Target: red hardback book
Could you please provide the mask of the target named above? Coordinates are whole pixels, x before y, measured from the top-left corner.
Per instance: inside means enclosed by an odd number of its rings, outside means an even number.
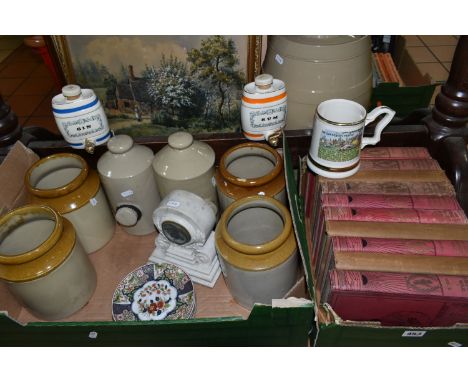
[[[356,251],[387,254],[409,254],[429,256],[468,257],[468,241],[442,240],[428,240],[406,239],[365,238],[339,236],[332,238],[334,252],[351,252]]]
[[[417,195],[413,196],[409,195],[358,194],[321,194],[322,207],[349,207],[353,208],[357,207],[378,208],[398,208],[421,209],[459,210],[462,210],[455,197],[445,196]]]
[[[419,274],[372,272],[346,271],[331,270],[329,277],[330,283],[326,301],[331,305],[336,313],[344,320],[363,321],[379,321],[382,325],[391,326],[450,326],[468,321],[468,277],[454,276],[423,275]]]
[[[397,209],[379,208],[360,208],[338,207],[324,207],[324,213],[326,221],[333,220],[360,221],[393,222],[416,223],[464,224],[468,222],[463,210],[427,210],[407,209],[401,208]]]
[[[427,149],[423,147],[365,147],[361,152],[361,159],[432,159]]]
[[[360,163],[360,171],[374,171],[397,170],[441,170],[441,168],[437,161],[433,159],[407,159],[403,160],[399,159],[363,159]]]

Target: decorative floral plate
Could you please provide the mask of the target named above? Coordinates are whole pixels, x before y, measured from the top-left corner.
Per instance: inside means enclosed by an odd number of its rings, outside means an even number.
[[[161,320],[186,319],[192,317],[195,311],[195,298],[193,286],[191,279],[183,270],[172,264],[166,263],[152,263],[144,265],[128,274],[119,284],[113,295],[112,313],[114,321],[140,321]]]

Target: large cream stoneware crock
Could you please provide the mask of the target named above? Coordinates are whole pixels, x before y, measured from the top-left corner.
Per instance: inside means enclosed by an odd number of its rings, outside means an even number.
[[[35,163],[30,167],[25,176],[25,185],[30,195],[30,202],[37,204],[44,204],[52,207],[72,223],[81,242],[86,252],[91,253],[101,248],[112,239],[115,228],[115,222],[105,195],[100,184],[99,176],[95,170],[90,169],[85,160],[78,155],[69,153],[62,153],[48,156]]]
[[[25,307],[38,317],[47,320],[55,320],[64,318],[74,313],[84,306],[92,296],[96,286],[96,273],[93,266],[75,234],[72,224],[51,208],[46,206],[29,205],[14,210],[0,218],[0,279],[6,283],[11,293],[19,299]]]
[[[315,110],[318,104],[326,100],[336,98],[343,98],[355,101],[367,108],[369,106],[372,89],[371,41],[369,36],[269,36],[268,41],[268,46],[263,68],[265,72],[283,80],[288,90],[288,111],[286,129],[303,129],[312,128]]]
[[[219,257],[222,271],[229,289],[235,300],[243,306],[250,309],[256,303],[271,304],[272,299],[284,297],[294,284],[297,278],[298,261],[297,256],[297,248],[290,214],[286,207],[273,198],[258,196],[251,196],[239,200],[231,204],[223,213],[215,231],[215,240],[216,250]]]

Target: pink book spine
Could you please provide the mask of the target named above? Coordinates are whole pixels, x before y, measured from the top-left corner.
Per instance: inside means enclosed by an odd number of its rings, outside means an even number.
[[[361,159],[430,159],[431,157],[427,149],[423,147],[368,147],[363,149],[361,153]]]
[[[405,209],[366,208],[331,207],[324,207],[324,212],[326,220],[366,221],[385,222],[427,223],[456,224],[461,224],[468,223],[468,221],[463,211],[459,210],[427,210]]]
[[[399,295],[418,295],[468,299],[468,277],[460,276],[429,275],[421,274],[356,271],[342,271],[334,269],[330,273],[331,290],[369,292]]]
[[[371,238],[341,237],[332,237],[334,251],[338,251],[342,252],[349,251],[370,252],[386,254],[407,254],[418,255],[439,256],[468,257],[468,241],[461,241],[439,240],[435,241],[425,240],[416,240]]]
[[[441,170],[441,168],[437,161],[433,159],[408,159],[404,160],[398,159],[365,159],[361,161],[360,167],[360,171],[368,171],[391,170]]]
[[[436,182],[416,182],[412,183],[392,182],[385,182],[353,181],[321,180],[322,193],[342,193],[346,194],[350,193],[359,194],[375,194],[398,195],[423,195],[446,196],[455,196],[455,191],[453,187],[448,181]]]
[[[421,196],[399,195],[355,194],[321,194],[322,205],[325,207],[361,207],[384,208],[404,208],[427,209],[461,210],[459,203],[454,197],[440,196]]]

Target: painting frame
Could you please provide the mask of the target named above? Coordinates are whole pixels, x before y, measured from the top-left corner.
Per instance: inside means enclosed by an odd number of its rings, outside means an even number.
[[[75,83],[94,90],[100,99],[109,121],[109,127],[116,133],[128,134],[134,137],[152,135],[169,135],[173,132],[183,129],[195,134],[240,131],[240,108],[243,86],[247,83],[254,81],[255,76],[261,73],[262,47],[264,36],[256,35],[242,35],[228,36],[218,35],[200,36],[184,35],[104,36],[55,35],[49,37],[49,46],[55,63],[64,83]],[[141,57],[134,68],[134,62],[126,61],[127,57]],[[150,64],[156,58],[160,64]]]
[[[76,76],[71,57],[67,39],[67,36],[63,35],[52,35],[50,38],[50,46],[54,48],[51,54],[58,64],[60,73],[67,83],[72,83],[76,82]],[[261,73],[261,63],[263,36],[261,35],[248,35],[247,68],[247,81],[252,82],[257,75]]]

